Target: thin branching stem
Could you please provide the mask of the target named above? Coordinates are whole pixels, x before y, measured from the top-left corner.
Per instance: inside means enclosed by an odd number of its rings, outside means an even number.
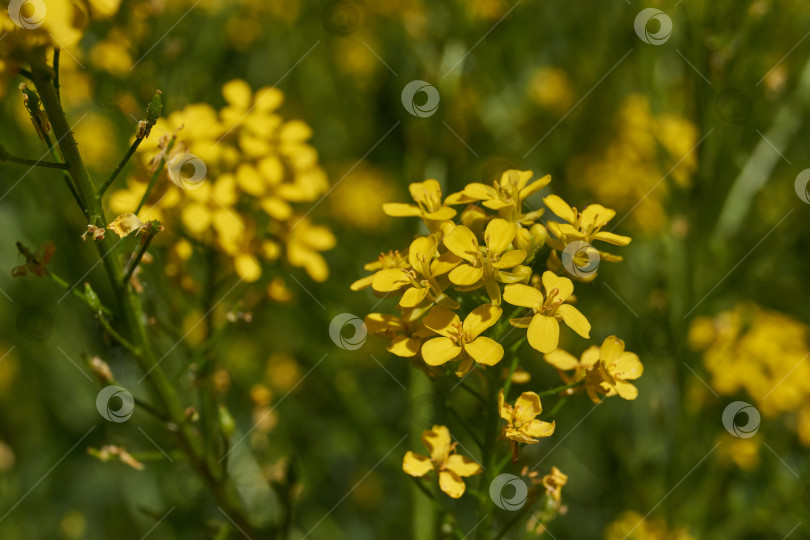
[[[118,176],[134,154],[145,137],[136,137],[132,144],[130,146],[127,152],[111,175],[97,191],[96,197],[101,198]]]

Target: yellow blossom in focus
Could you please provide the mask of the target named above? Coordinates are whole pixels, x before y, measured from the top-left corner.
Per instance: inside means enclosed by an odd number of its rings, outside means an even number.
[[[504,290],[504,300],[510,304],[531,309],[532,315],[510,320],[510,324],[518,328],[527,328],[527,335],[530,346],[543,353],[549,353],[555,350],[559,342],[559,324],[560,320],[582,337],[588,339],[591,327],[584,315],[572,305],[564,303],[573,293],[573,284],[570,279],[558,276],[547,270],[542,276],[542,282],[546,292],[545,297],[538,288],[522,284],[507,285]]]
[[[502,346],[492,339],[481,334],[497,322],[502,312],[501,308],[488,304],[484,304],[472,310],[462,323],[458,315],[448,309],[438,306],[434,307],[424,319],[424,326],[441,336],[427,340],[423,345],[421,352],[426,363],[431,366],[439,366],[460,357],[461,363],[455,374],[459,376],[466,374],[475,362],[489,366],[495,365],[503,358],[504,350]]]
[[[638,390],[630,381],[637,379],[643,374],[643,366],[636,354],[625,351],[625,343],[614,336],[609,336],[604,341],[599,350],[599,361],[591,366],[586,375],[586,389],[589,396],[596,404],[600,401],[598,394],[603,394],[608,397],[617,395],[627,400],[634,400],[638,395]]]
[[[395,203],[385,203],[382,208],[386,214],[393,217],[405,217],[416,216],[421,218],[431,232],[436,231],[442,221],[453,219],[457,212],[442,201],[442,190],[437,180],[430,179],[423,182],[411,183],[408,188],[415,204]]]
[[[419,354],[424,339],[435,334],[418,321],[408,320],[407,316],[401,318],[395,315],[376,313],[371,313],[364,318],[367,330],[371,333],[389,340],[388,351],[397,356],[408,358]]]
[[[506,425],[501,428],[500,439],[509,440],[514,463],[518,461],[518,443],[533,444],[539,442],[538,437],[550,437],[554,432],[556,423],[542,421],[534,418],[542,413],[542,407],[540,398],[535,392],[524,392],[517,399],[514,406],[506,403],[503,390],[500,390],[498,398],[498,405],[500,417],[506,421]]]
[[[374,261],[365,264],[363,267],[366,271],[375,272],[386,269],[402,269],[407,270],[411,268],[408,258],[404,257],[397,249],[392,251],[381,253],[379,257]],[[350,285],[351,291],[358,291],[373,285],[374,273],[356,281]]]
[[[460,498],[465,492],[466,488],[463,478],[479,474],[484,471],[480,466],[469,458],[456,454],[456,443],[451,443],[451,437],[447,427],[436,425],[431,430],[423,431],[422,440],[430,453],[429,457],[409,451],[404,456],[402,469],[405,473],[418,478],[424,476],[433,470],[438,476],[440,489],[449,496],[456,499]]]

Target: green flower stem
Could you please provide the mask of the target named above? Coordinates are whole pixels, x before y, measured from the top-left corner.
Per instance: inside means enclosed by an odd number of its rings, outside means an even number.
[[[136,137],[129,149],[116,168],[110,176],[101,187],[97,190],[97,197],[100,199],[115,180],[133,155],[145,137]]]
[[[479,488],[480,496],[477,517],[481,521],[477,531],[477,539],[486,540],[491,537],[492,523],[493,502],[489,495],[489,486],[494,478],[495,468],[495,447],[498,435],[498,423],[499,417],[498,413],[497,398],[500,382],[495,370],[488,370],[486,374],[486,390],[487,403],[485,411],[484,442],[482,457],[484,471]]]
[[[202,459],[204,455],[199,435],[185,420],[184,408],[177,393],[154,355],[145,324],[145,319],[139,296],[129,287],[122,287],[118,280],[122,273],[122,264],[114,249],[116,244],[113,238],[106,237],[97,244],[108,277],[119,301],[119,310],[122,315],[131,341],[142,354],[136,358],[154,396],[161,409],[165,411],[168,419],[176,428],[179,443],[193,466],[198,469],[209,484],[218,501],[237,524],[254,537],[259,537],[244,515],[241,501],[231,492],[227,490],[221,478],[210,471]],[[69,174],[76,187],[80,200],[85,202],[84,209],[92,225],[105,229],[107,224],[101,202],[96,196],[94,185],[84,164],[53,84],[54,71],[38,59],[31,64],[31,75],[51,124],[65,162],[70,164]]]
[[[109,323],[100,311],[97,314],[97,318],[102,326],[109,335],[125,348],[130,351],[133,356],[138,357],[142,354],[140,350],[117,332]]]
[[[427,540],[436,540],[437,526],[437,512],[433,504],[438,504],[436,500],[425,487],[420,484],[419,479],[415,479],[416,483],[412,490],[411,498],[412,502],[412,526],[411,537]],[[410,370],[409,399],[411,403],[420,398],[425,394],[433,393],[432,382],[418,370]],[[420,442],[423,428],[418,422],[412,421],[409,440]],[[427,493],[428,498],[424,498]]]
[[[121,287],[127,288],[134,272],[147,250],[152,240],[158,231],[156,230],[150,230],[142,241],[137,252],[134,252],[127,264],[121,282]]]
[[[561,386],[540,392],[537,394],[539,397],[543,397],[550,396],[569,389],[575,388],[584,384],[584,379],[577,382],[570,384]]]
[[[166,163],[166,160],[164,156],[159,162],[149,181],[147,188],[142,197],[134,213],[137,215],[143,207],[149,195],[153,189]],[[170,152],[174,144],[176,139],[172,138],[167,147],[166,153]]]
[[[448,406],[448,410],[465,429],[475,443],[479,448],[483,448],[483,443],[475,434],[475,433],[469,425],[458,413],[454,408]]]
[[[92,309],[95,309],[93,303],[85,294],[75,287],[72,288],[65,280],[50,270],[48,268],[47,274],[55,284],[70,292],[74,296],[81,300]],[[101,306],[101,312],[108,316],[112,315],[112,311],[106,306]]]

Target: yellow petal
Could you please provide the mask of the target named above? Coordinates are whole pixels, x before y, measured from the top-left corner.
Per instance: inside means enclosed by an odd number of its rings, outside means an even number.
[[[417,338],[401,335],[396,337],[392,340],[387,348],[389,352],[399,357],[408,358],[415,356],[419,353],[421,342],[421,340]]]
[[[290,218],[293,212],[292,207],[285,201],[277,197],[263,197],[260,202],[261,209],[271,217],[279,221],[284,221]]]
[[[404,286],[410,283],[407,271],[400,269],[384,269],[374,274],[372,282],[372,288],[379,292],[391,292],[399,290]]]
[[[416,182],[409,184],[409,191],[414,201],[422,201],[433,196],[441,197],[441,188],[439,182],[434,179],[429,179],[422,182]]]
[[[612,373],[618,378],[624,380],[633,380],[639,378],[643,373],[643,366],[636,354],[629,352],[624,352],[621,355],[612,370]]]
[[[604,340],[600,350],[600,357],[606,366],[618,361],[625,349],[625,345],[623,341],[614,336],[609,336]]]
[[[577,220],[573,210],[563,199],[556,195],[549,195],[543,199],[544,204],[555,214],[562,219],[572,224]]]
[[[419,305],[424,300],[429,290],[425,287],[410,287],[405,292],[399,302],[399,306],[403,308],[411,308]]]
[[[565,351],[559,348],[549,353],[544,355],[545,361],[558,369],[565,371],[574,369],[580,364],[576,357]]]
[[[433,212],[427,213],[423,216],[427,219],[438,221],[442,221],[449,220],[455,217],[456,211],[448,206],[443,206]]]
[[[437,242],[434,236],[425,236],[414,239],[409,248],[409,262],[413,268],[423,274],[428,272],[429,265],[437,248]]]
[[[633,400],[637,398],[638,394],[638,389],[632,384],[628,382],[622,381],[617,381],[615,388],[618,395],[624,399],[629,400]]]
[[[582,212],[580,218],[580,223],[583,229],[589,231],[599,227],[603,226],[615,216],[616,212],[601,205],[597,204],[592,204],[585,207]]]
[[[114,232],[119,236],[123,238],[132,232],[141,229],[144,225],[136,215],[131,213],[126,213],[118,216],[106,227]]]
[[[464,493],[466,488],[464,481],[459,476],[452,472],[446,470],[439,473],[439,484],[442,491],[452,498],[457,499],[461,497]]]
[[[520,198],[523,199],[540,190],[551,182],[551,175],[547,175],[537,180],[520,190]]]
[[[474,267],[468,264],[461,264],[452,270],[448,276],[451,282],[456,285],[463,286],[472,286],[479,282],[483,277],[483,268],[479,267]]]
[[[569,304],[563,304],[558,307],[557,312],[562,318],[566,325],[582,337],[588,339],[591,325],[583,314],[573,306]]]
[[[243,111],[249,108],[252,97],[252,90],[249,84],[245,81],[241,79],[236,79],[226,83],[222,89],[222,94],[228,104],[234,106]]]
[[[367,276],[358,280],[354,282],[350,285],[350,290],[355,291],[359,291],[368,287],[372,285],[373,279],[373,275]]]
[[[484,336],[480,336],[473,341],[464,345],[465,352],[477,362],[484,365],[491,366],[495,365],[503,359],[504,349],[500,344],[490,338]]]
[[[526,258],[526,251],[517,249],[509,251],[503,254],[497,262],[492,264],[493,267],[501,269],[513,268],[514,267],[521,264]]]
[[[524,392],[516,400],[514,408],[514,421],[524,424],[530,421],[543,412],[540,398],[535,392]]]
[[[498,401],[498,405],[500,417],[508,422],[512,421],[513,410],[510,404],[506,403],[503,388],[499,392]]]
[[[549,353],[556,349],[559,341],[559,324],[555,318],[537,314],[532,320],[527,332],[528,341],[531,346],[542,353]]]
[[[620,246],[624,246],[628,245],[631,241],[630,237],[620,235],[605,231],[601,231],[592,236],[594,240],[599,240],[607,242],[611,244]]]
[[[470,458],[458,454],[454,454],[449,456],[444,468],[450,471],[461,477],[467,477],[478,474],[484,471],[481,466]]]
[[[457,226],[445,236],[444,241],[445,246],[452,252],[470,262],[476,262],[478,255],[478,242],[473,232],[463,225]]]
[[[487,303],[476,308],[469,313],[465,319],[462,327],[464,331],[469,334],[472,339],[474,339],[487,329],[494,325],[498,320],[502,313],[502,309],[491,304]]]
[[[461,348],[450,339],[442,336],[431,339],[424,343],[421,350],[422,356],[426,363],[431,366],[439,366],[444,364],[451,360],[455,359],[461,352]]]
[[[518,227],[516,223],[509,222],[500,218],[495,218],[487,226],[484,237],[487,246],[492,254],[499,255],[505,251],[513,240],[517,233]]]
[[[247,282],[254,282],[261,277],[261,267],[256,258],[249,254],[240,254],[234,261],[234,267],[237,274],[241,279]]]
[[[265,190],[265,185],[260,175],[254,166],[242,163],[238,168],[236,172],[236,181],[239,188],[250,195],[261,196]]]
[[[403,459],[402,469],[405,473],[415,477],[421,477],[434,469],[433,464],[429,458],[409,451],[407,451]]]
[[[403,203],[386,203],[382,205],[384,213],[393,217],[403,217],[420,216],[422,211],[417,206]]]
[[[558,276],[550,271],[545,271],[542,276],[542,280],[547,296],[548,296],[553,289],[557,289],[557,293],[554,298],[556,300],[560,300],[565,301],[573,292],[573,283],[569,278]]]
[[[394,315],[378,313],[370,313],[363,318],[366,325],[367,330],[373,334],[384,333],[390,330],[404,332],[407,328],[406,324],[398,316]]]
[[[555,427],[555,422],[546,422],[534,419],[520,429],[527,435],[533,437],[549,437],[554,433]]]
[[[539,308],[543,303],[543,296],[541,292],[533,287],[522,284],[510,284],[505,286],[503,296],[504,300],[510,304],[521,307],[532,308]]]
[[[497,193],[495,189],[482,183],[471,183],[466,185],[462,193],[468,197],[477,200],[482,200],[497,198]]]
[[[451,271],[454,268],[461,262],[461,259],[453,253],[449,251],[447,251],[431,262],[430,269],[431,276],[439,276]]]
[[[431,430],[427,430],[422,433],[422,441],[428,449],[431,456],[431,460],[435,463],[444,463],[450,451],[451,439],[449,431],[446,426],[434,425]]]
[[[599,360],[600,354],[600,349],[596,345],[592,345],[582,353],[581,358],[581,364],[584,366],[589,367],[595,364]]]
[[[460,322],[458,315],[449,309],[439,306],[435,306],[422,321],[425,327],[444,336],[448,337],[456,333],[454,326]]]

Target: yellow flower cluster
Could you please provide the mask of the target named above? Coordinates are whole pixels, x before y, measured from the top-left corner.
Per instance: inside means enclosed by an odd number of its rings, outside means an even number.
[[[653,114],[648,98],[641,95],[631,95],[625,99],[617,115],[614,137],[595,155],[590,153],[574,159],[569,170],[570,176],[578,179],[594,193],[597,199],[616,208],[632,210],[631,219],[643,230],[653,231],[660,230],[667,220],[664,204],[669,185],[661,179],[672,179],[677,186],[685,187],[690,184],[692,176],[697,169],[697,155],[692,150],[699,138],[697,127],[686,119],[673,114]]]
[[[456,453],[456,443],[451,441],[451,437],[447,427],[438,425],[422,433],[422,441],[430,453],[429,457],[409,451],[405,454],[403,461],[403,469],[408,475],[419,478],[433,471],[438,475],[440,489],[452,498],[460,498],[467,488],[462,478],[480,474],[483,470],[480,465],[468,458]]]
[[[540,265],[539,251],[546,245],[551,249],[545,266],[562,271],[558,254],[573,242],[603,241],[625,246],[631,239],[600,230],[616,213],[600,205],[589,205],[579,212],[554,194],[542,199],[558,218],[545,226],[539,222],[544,210],[526,209],[526,199],[550,184],[550,176],[532,180],[533,172],[509,169],[492,185],[471,182],[461,191],[444,197],[439,182],[431,179],[408,186],[414,203],[384,203],[383,212],[392,217],[420,217],[429,233],[415,238],[405,252],[389,251],[364,267],[371,274],[351,284],[354,291],[370,287],[377,296],[396,298],[399,314],[369,313],[364,320],[368,331],[389,341],[387,350],[397,356],[414,360],[416,366],[435,377],[451,372],[462,378],[475,367],[481,369],[499,364],[506,354],[501,342],[517,328],[515,347],[525,340],[558,369],[570,392],[586,390],[595,402],[602,396],[618,395],[625,399],[635,399],[638,393],[630,381],[642,375],[643,368],[636,354],[626,352],[624,342],[611,335],[600,346],[587,350],[580,361],[558,348],[561,323],[585,339],[590,339],[591,324],[575,305],[573,280],[549,270],[534,273],[533,268]],[[553,433],[556,424],[536,419],[543,412],[539,394],[525,391],[511,405],[502,389],[499,396],[498,413],[505,422],[499,437],[509,442],[515,462],[519,444],[533,444]],[[432,470],[439,472],[441,488],[453,498],[463,494],[462,472],[474,475],[473,467],[454,469],[454,463],[460,459],[449,454],[449,436],[443,426],[426,433],[425,443],[431,450],[431,459],[408,452],[402,467],[406,473],[420,477]],[[501,321],[504,302],[516,309]],[[457,363],[452,371],[442,367],[451,362]],[[605,260],[622,260],[605,253]],[[466,205],[460,216],[455,207]]]
[[[636,511],[625,511],[616,520],[605,528],[604,535],[604,540],[697,540],[683,528],[670,529],[663,521],[645,518]]]
[[[810,348],[807,340],[810,333],[809,327],[787,315],[764,309],[751,303],[742,303],[714,318],[702,317],[695,319],[690,328],[689,341],[693,349],[703,350],[703,362],[711,377],[711,385],[719,394],[732,395],[740,391],[745,391],[763,415],[771,417],[790,412],[798,412],[798,432],[802,443],[810,447]]]
[[[173,225],[193,242],[201,242],[216,248],[230,258],[239,277],[250,283],[262,277],[262,262],[275,262],[283,257],[291,265],[302,268],[317,282],[328,278],[328,267],[320,252],[333,248],[336,239],[328,228],[314,224],[295,209],[301,203],[316,201],[329,188],[326,175],[319,165],[317,152],[307,141],[311,135],[310,126],[299,120],[285,121],[278,111],[284,96],[278,88],[266,87],[254,93],[246,81],[234,79],[223,86],[223,94],[227,104],[220,112],[206,104],[191,105],[160,120],[153,131],[166,135],[145,140],[143,154],[151,157],[152,169],[162,158],[166,161],[171,182],[162,182],[150,195],[139,215],[142,219],[155,219]],[[150,174],[147,170],[128,180],[126,189],[115,192],[109,200],[113,212],[133,212],[146,191]],[[175,245],[176,255],[183,260],[189,259],[193,251],[188,241],[182,240]]]

